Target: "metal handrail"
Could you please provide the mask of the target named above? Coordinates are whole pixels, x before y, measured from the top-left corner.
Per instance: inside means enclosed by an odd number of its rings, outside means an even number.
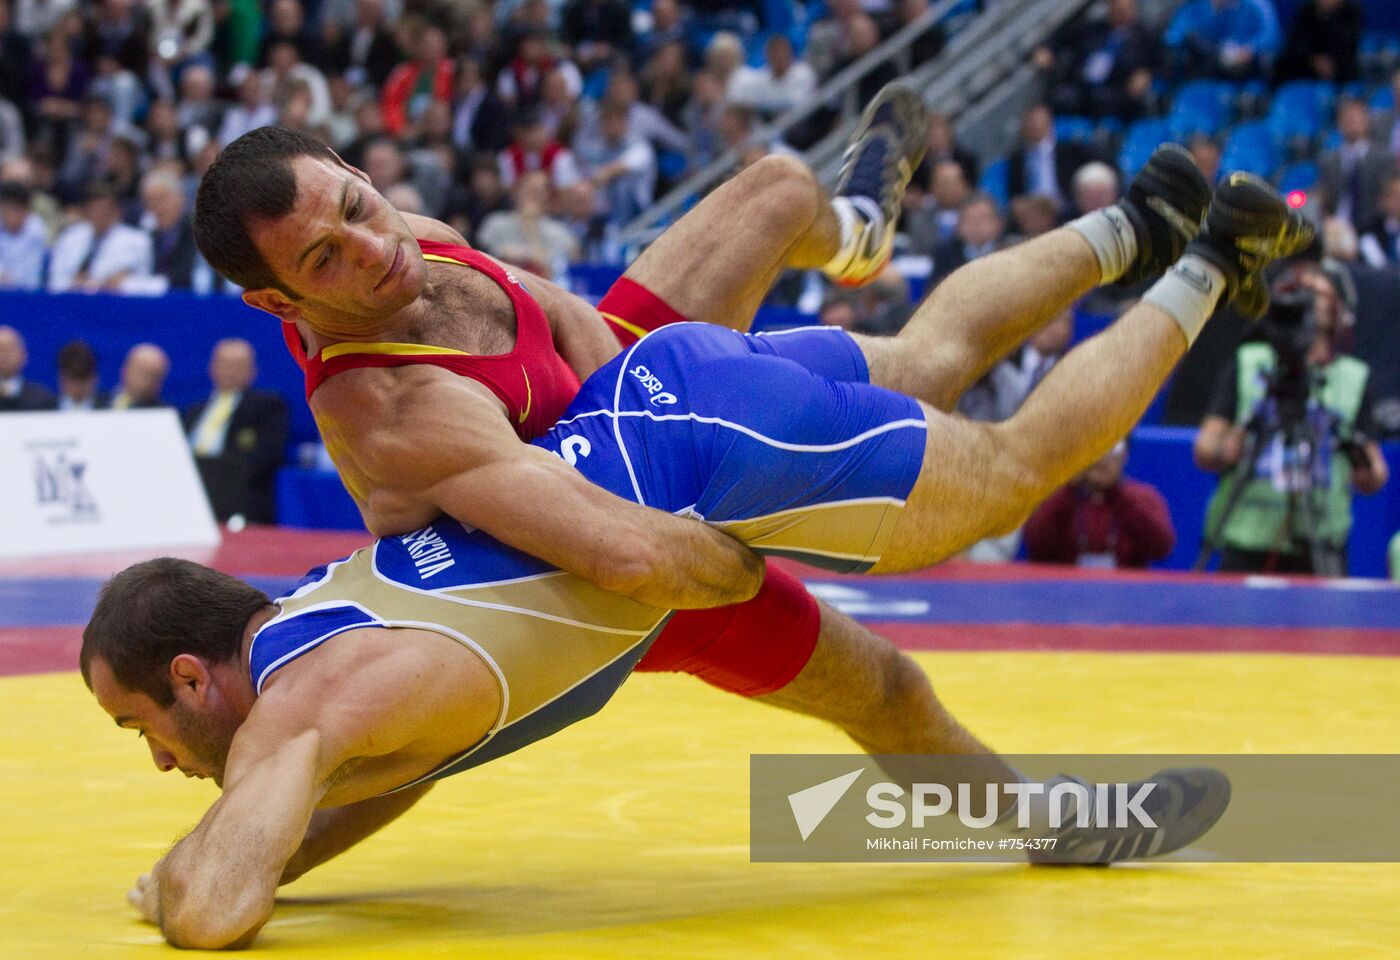
[[[1052,33],[1094,0],[1005,0],[971,19],[964,28],[956,32],[940,54],[906,76],[923,94],[925,100],[953,119],[1011,76],[1020,76],[1029,53]],[[959,0],[943,0],[825,83],[806,101],[753,133],[744,145],[771,142],[840,98],[847,109],[845,120],[803,156],[822,177],[831,177],[855,122],[853,99],[858,84],[875,69],[906,54],[914,41],[955,7]],[[662,221],[679,211],[690,197],[706,192],[734,170],[739,153],[732,149],[678,185],[619,231],[619,239],[624,247],[643,245],[660,233]]]

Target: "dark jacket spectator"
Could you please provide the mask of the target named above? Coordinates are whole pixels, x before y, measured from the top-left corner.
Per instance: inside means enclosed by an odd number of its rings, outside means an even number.
[[[631,11],[629,5],[619,0],[571,0],[563,9],[560,26],[561,39],[573,49],[575,62],[585,71],[605,65],[618,55],[630,55],[632,40]]]
[[[1358,50],[1364,23],[1364,10],[1359,0],[1311,0],[1298,8],[1290,25],[1274,78],[1279,82],[1302,79],[1319,80],[1342,84],[1353,82],[1358,78]]]
[[[1396,170],[1396,159],[1371,139],[1371,120],[1369,108],[1363,101],[1345,100],[1339,108],[1337,122],[1343,140],[1339,147],[1326,153],[1320,158],[1318,187],[1324,209],[1328,214],[1343,217],[1359,230],[1367,229],[1379,217],[1379,202],[1386,182]]]
[[[191,220],[186,209],[186,197],[179,179],[165,171],[154,171],[143,179],[141,191],[146,213],[142,223],[151,231],[153,251],[153,273],[166,279],[169,289],[191,289],[198,252],[194,241]]]
[[[99,379],[97,359],[91,347],[84,340],[74,340],[66,344],[59,350],[57,361],[58,410],[85,411],[105,409],[110,405],[110,397],[99,390]]]
[[[1054,133],[1052,112],[1045,106],[1034,106],[1022,118],[1019,146],[1008,156],[1007,183],[1009,196],[1017,196],[1028,193],[1044,194],[1055,200],[1061,211],[1067,211],[1073,195],[1073,178],[1076,171],[1085,164],[1099,158],[1092,149],[1080,143],[1058,140]]]
[[[0,325],[0,413],[54,410],[56,406],[56,399],[52,391],[42,385],[26,379],[23,375],[28,358],[25,342],[19,332],[12,327]]]
[[[375,87],[381,87],[401,58],[392,32],[385,23],[382,0],[356,0],[356,21],[353,27],[345,29],[330,47],[327,56],[328,67],[334,72],[346,74],[352,85],[357,86],[366,83]]]
[[[1141,568],[1166,557],[1175,546],[1176,534],[1166,501],[1154,487],[1122,476],[1127,447],[1122,443],[1040,506],[1024,525],[1024,541],[1030,561],[1100,567]]]
[[[1033,56],[1034,62],[1047,74],[1051,103],[1057,112],[1101,117],[1134,118],[1145,113],[1154,72],[1159,64],[1157,38],[1141,23],[1136,0],[1110,0],[1106,17],[1074,22],[1050,46],[1038,49]]]
[[[121,368],[119,388],[110,395],[109,408],[115,410],[164,408],[170,406],[162,397],[163,388],[170,369],[169,357],[161,347],[151,343],[139,343],[128,351]]]
[[[221,522],[239,514],[251,523],[276,524],[276,474],[282,464],[289,433],[287,405],[277,393],[251,386],[256,377],[256,359],[251,345],[240,339],[224,339],[215,346],[210,362],[211,394],[207,399],[189,407],[184,414],[184,422],[199,469],[217,519]]]

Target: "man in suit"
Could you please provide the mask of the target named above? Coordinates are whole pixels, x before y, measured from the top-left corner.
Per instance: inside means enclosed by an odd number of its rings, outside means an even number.
[[[149,172],[142,181],[141,194],[146,213],[142,223],[151,231],[153,254],[153,274],[163,278],[169,289],[189,290],[192,286],[197,254],[191,222],[186,210],[187,205],[186,194],[180,181],[173,173],[163,169]]]
[[[57,361],[59,395],[58,400],[58,409],[68,411],[87,411],[104,409],[110,405],[110,397],[100,391],[97,359],[91,347],[84,340],[74,340],[64,345],[59,351]]]
[[[355,0],[355,23],[353,28],[346,28],[330,47],[329,54],[329,65],[334,72],[346,74],[352,85],[359,86],[367,82],[375,88],[381,87],[401,58],[392,32],[385,23],[383,0]]]
[[[1033,53],[1032,60],[1047,77],[1052,100],[1057,111],[1099,117],[1116,117],[1127,120],[1144,115],[1158,58],[1157,39],[1141,22],[1137,0],[1109,0],[1105,16],[1073,22],[1053,44],[1039,48]]]
[[[170,406],[162,399],[162,390],[170,368],[169,358],[163,349],[152,343],[140,343],[131,348],[124,360],[120,375],[120,386],[111,397],[109,407],[114,410],[159,408]]]
[[[1396,169],[1395,158],[1371,141],[1371,118],[1369,106],[1361,100],[1347,99],[1338,108],[1338,128],[1343,140],[1339,147],[1324,154],[1319,162],[1319,185],[1324,211],[1348,221],[1360,232],[1366,229],[1378,218],[1380,198],[1386,181]]]
[[[1050,196],[1062,212],[1066,212],[1072,193],[1073,176],[1081,166],[1099,158],[1088,146],[1070,141],[1061,142],[1056,139],[1053,127],[1053,115],[1046,105],[1035,105],[1023,115],[1020,130],[1020,144],[1008,159],[1008,192],[1011,197],[1031,193]]]
[[[11,412],[53,410],[56,406],[56,400],[53,393],[42,385],[25,379],[23,374],[28,358],[25,342],[21,334],[13,327],[0,325],[0,413]]]
[[[184,420],[199,471],[217,518],[222,522],[237,514],[252,523],[276,524],[275,474],[282,463],[289,432],[287,405],[277,393],[252,387],[257,373],[255,352],[245,339],[224,339],[215,345],[208,370],[213,387],[208,398],[186,409]]]
[[[1400,264],[1400,173],[1393,173],[1385,182],[1379,206],[1381,211],[1370,227],[1362,232],[1359,239],[1359,257],[1370,266],[1378,268],[1394,267]]]
[[[929,285],[934,286],[954,271],[977,258],[1000,249],[1004,240],[1005,220],[995,200],[987,193],[974,193],[965,200],[960,209],[954,237],[934,249],[934,265]]]

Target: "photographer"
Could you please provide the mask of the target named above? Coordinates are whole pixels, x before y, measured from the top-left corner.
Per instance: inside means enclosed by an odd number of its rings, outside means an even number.
[[[1207,510],[1204,561],[1212,549],[1221,549],[1221,571],[1262,571],[1346,575],[1346,544],[1352,523],[1351,491],[1374,494],[1388,481],[1388,468],[1375,441],[1367,364],[1340,351],[1338,342],[1343,331],[1344,304],[1328,274],[1316,263],[1296,263],[1280,274],[1272,285],[1272,307],[1259,328],[1260,339],[1242,344],[1234,361],[1223,370],[1194,445],[1194,459],[1201,469],[1224,474]]]

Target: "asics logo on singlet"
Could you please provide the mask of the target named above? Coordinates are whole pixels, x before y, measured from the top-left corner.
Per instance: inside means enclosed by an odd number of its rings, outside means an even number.
[[[651,405],[672,405],[676,403],[678,398],[673,394],[665,391],[664,383],[644,365],[639,365],[628,372],[637,379],[650,395],[649,401]]]
[[[455,565],[450,549],[445,541],[431,525],[399,538],[413,562],[421,580],[425,580]]]
[[[562,441],[560,451],[551,451],[571,466],[577,466],[578,459],[588,457],[591,452],[591,443],[586,437],[578,436],[571,436]]]

